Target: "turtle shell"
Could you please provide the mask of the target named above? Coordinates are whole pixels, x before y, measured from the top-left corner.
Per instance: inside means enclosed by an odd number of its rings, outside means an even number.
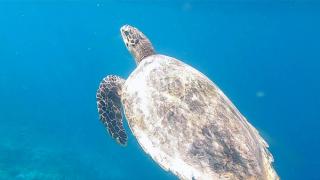
[[[162,55],[152,55],[143,60],[129,77],[123,87],[122,102],[128,123],[134,135],[145,152],[151,156],[164,170],[169,170],[182,179],[278,179],[277,175],[271,165],[273,159],[267,148],[267,144],[252,125],[245,119],[231,102],[216,85],[200,72],[188,65],[174,58]]]

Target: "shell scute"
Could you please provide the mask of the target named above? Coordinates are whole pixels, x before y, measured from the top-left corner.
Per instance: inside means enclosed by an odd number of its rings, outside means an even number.
[[[278,178],[271,166],[272,158],[266,149],[267,145],[255,129],[246,120],[217,86],[204,75],[191,67],[171,57],[160,55],[152,55],[141,61],[137,68],[129,77],[124,86],[123,103],[125,111],[131,130],[144,150],[161,166],[183,179],[257,179],[268,176]]]

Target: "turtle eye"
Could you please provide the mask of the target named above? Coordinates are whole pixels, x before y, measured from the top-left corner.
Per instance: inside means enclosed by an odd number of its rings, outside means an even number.
[[[128,33],[130,32],[126,31],[123,33],[127,36],[130,34]]]

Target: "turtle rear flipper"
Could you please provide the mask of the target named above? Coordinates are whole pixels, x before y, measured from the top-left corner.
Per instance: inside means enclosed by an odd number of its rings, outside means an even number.
[[[121,95],[122,85],[124,84],[125,80],[117,76],[109,75],[102,80],[97,91],[96,97],[97,99],[97,105],[99,114],[99,118],[106,128],[111,136],[121,145],[126,145],[127,141],[127,136],[124,129],[122,121],[122,116],[121,109],[122,111]]]

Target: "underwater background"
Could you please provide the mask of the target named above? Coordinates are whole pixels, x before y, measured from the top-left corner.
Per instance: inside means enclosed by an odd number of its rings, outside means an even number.
[[[320,0],[284,0],[201,0],[181,1],[159,0],[155,1],[139,0],[98,1],[20,0],[0,0],[0,179],[39,179],[43,180],[74,179],[176,179],[173,175],[161,169],[140,147],[129,130],[128,147],[121,147],[108,135],[98,118],[95,94],[101,79],[110,73],[126,78],[137,66],[123,44],[119,30],[122,25],[129,24],[137,27],[149,37],[158,52],[180,59],[196,68],[205,74],[218,85],[268,142],[275,160],[274,166],[281,179],[320,179],[320,109]]]

